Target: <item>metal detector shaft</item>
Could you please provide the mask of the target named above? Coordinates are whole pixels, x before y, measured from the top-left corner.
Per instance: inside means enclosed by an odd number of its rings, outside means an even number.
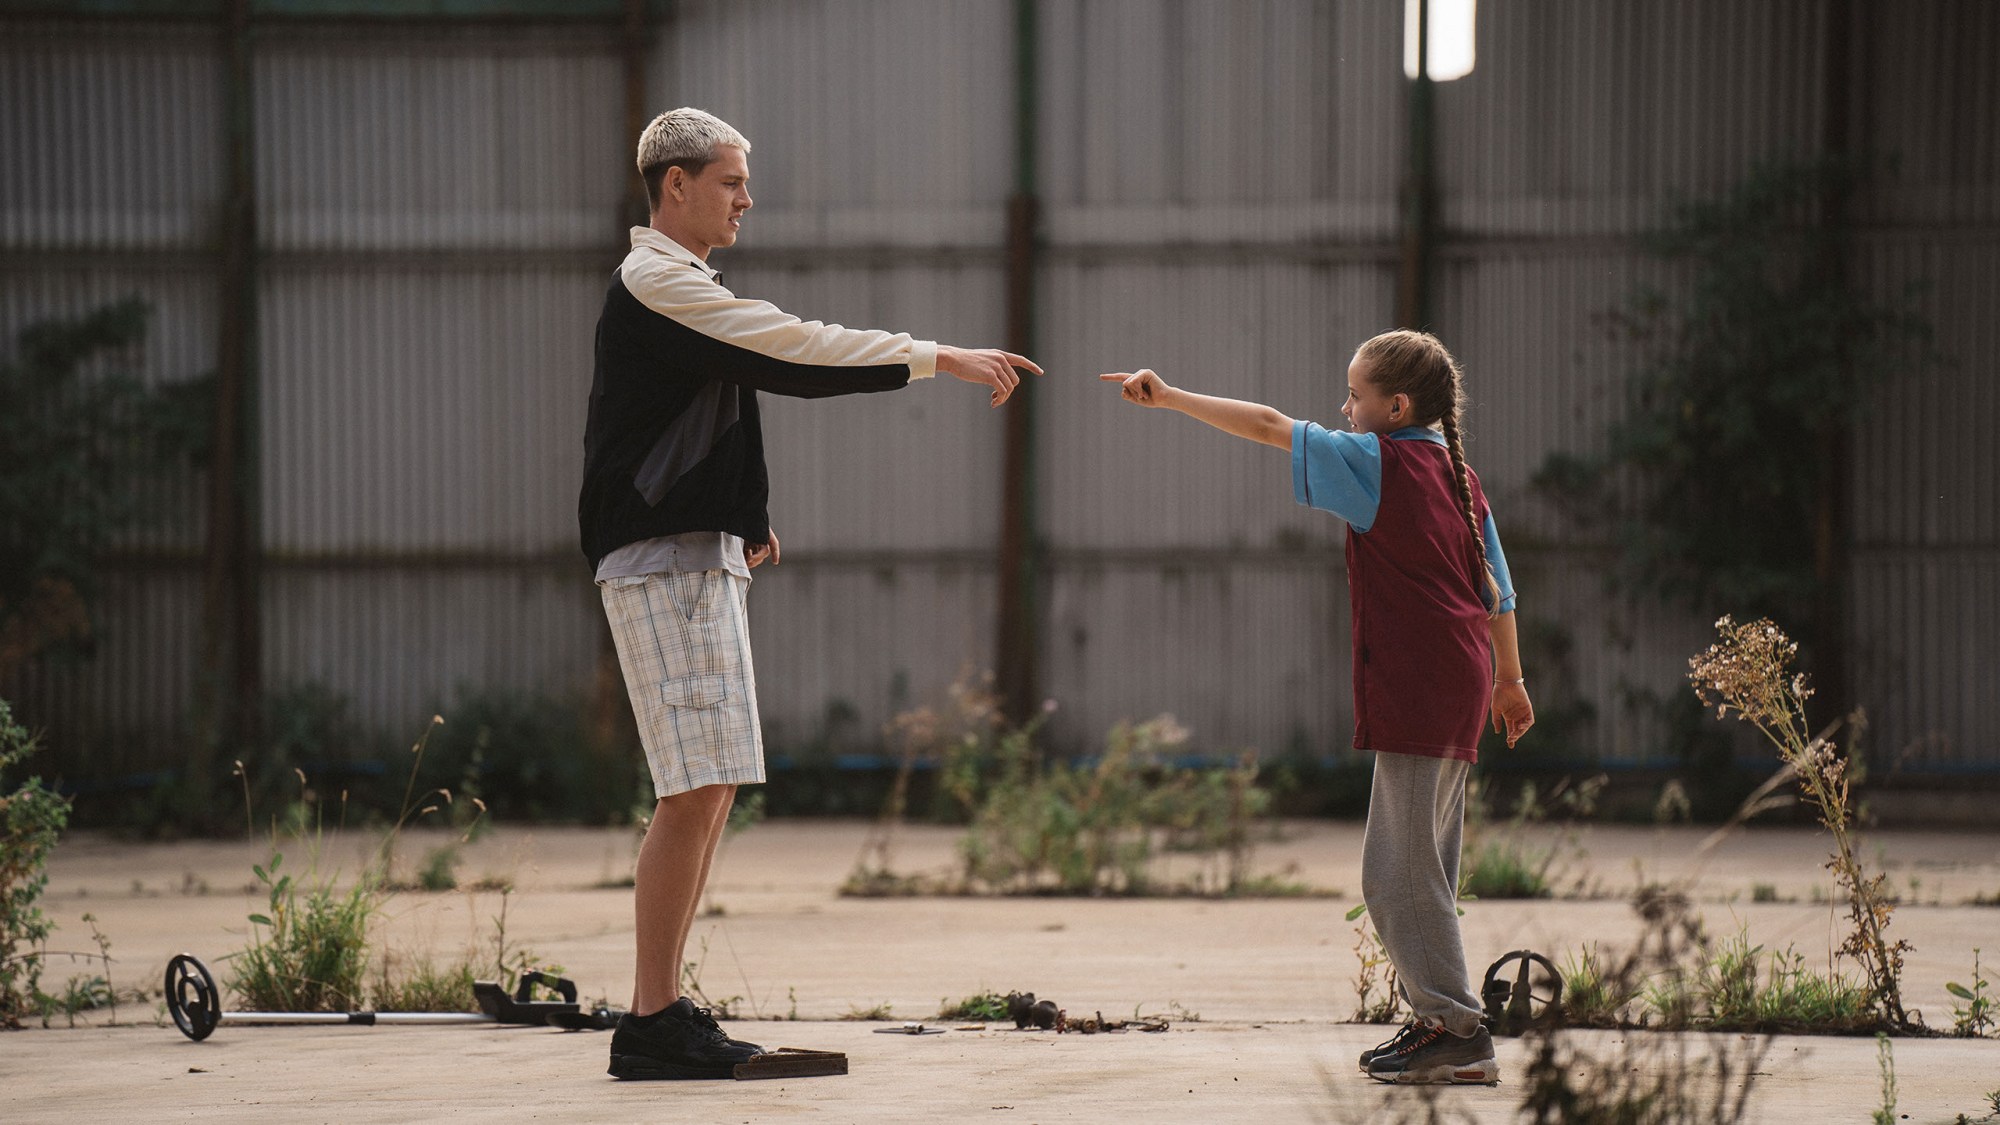
[[[478,1013],[420,1012],[384,1012],[308,1013],[231,1011],[218,1013],[218,1022],[225,1025],[244,1024],[278,1025],[335,1024],[367,1026],[398,1024],[407,1025],[490,1024],[501,1022],[494,1017]]]
[[[580,1011],[573,982],[537,971],[522,973],[516,995],[509,997],[497,982],[474,982],[474,994],[482,1012],[224,1012],[212,974],[196,957],[183,953],[169,960],[164,990],[168,1009],[180,1031],[195,1042],[205,1039],[221,1024],[266,1025],[458,1025],[477,1024],[542,1025],[552,1016],[576,1016]],[[552,989],[562,996],[562,1001],[533,1001],[532,990],[537,985]]]

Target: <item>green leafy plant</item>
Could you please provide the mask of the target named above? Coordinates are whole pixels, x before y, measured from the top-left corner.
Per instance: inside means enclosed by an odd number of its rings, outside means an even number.
[[[76,975],[68,979],[60,996],[35,990],[35,1005],[43,1027],[49,1028],[58,1012],[64,1016],[68,1027],[75,1028],[78,1013],[115,1005],[115,993],[107,979],[100,975]]]
[[[66,983],[61,995],[44,993],[38,988],[34,989],[34,1002],[40,1014],[43,1028],[50,1026],[54,1013],[61,1012],[66,1017],[68,1026],[73,1027],[79,1012],[110,1008],[112,1025],[117,1023],[117,993],[109,979],[112,959],[109,953],[111,942],[98,926],[94,915],[86,912],[79,919],[90,927],[93,940],[99,949],[96,954],[77,952],[56,953],[44,950],[44,957],[65,956],[71,959],[97,960],[103,967],[101,974],[73,975]]]
[[[337,871],[323,871],[318,863],[326,841],[319,805],[303,772],[295,769],[300,797],[288,805],[283,821],[272,824],[270,860],[253,866],[253,874],[265,890],[266,909],[248,916],[253,930],[248,946],[231,957],[230,989],[254,1009],[303,1012],[352,1010],[361,1006],[371,954],[371,926],[394,887],[395,852],[402,828],[413,821],[451,803],[447,790],[418,793],[417,782],[429,738],[442,727],[442,718],[435,716],[412,747],[410,772],[399,816],[382,838],[371,862],[343,889]],[[284,868],[283,840],[289,840],[308,856],[304,870],[296,877]],[[252,818],[251,781],[243,776],[247,816]],[[383,990],[393,993],[399,987],[384,968]],[[503,922],[499,958],[505,958]]]
[[[965,997],[955,1003],[945,998],[941,1000],[939,1011],[935,1018],[941,1020],[963,1020],[991,1022],[1009,1018],[1005,997],[992,991],[986,991]]]
[[[1589,817],[1608,778],[1599,774],[1573,786],[1567,779],[1559,782],[1542,798],[1532,783],[1522,784],[1513,813],[1505,824],[1496,828],[1487,809],[1484,785],[1469,785],[1466,799],[1465,844],[1462,850],[1459,896],[1470,899],[1548,898],[1553,892],[1552,874],[1560,860],[1581,854],[1572,822]],[[1541,843],[1530,838],[1533,828],[1555,820],[1565,825],[1555,842]]]
[[[9,789],[9,774],[37,749],[37,742],[14,718],[11,705],[0,699],[0,1027],[19,1027],[20,1017],[32,1009],[45,961],[41,947],[55,927],[37,903],[47,884],[46,862],[67,822],[70,803],[33,776]]]
[[[1765,165],[1719,199],[1682,202],[1641,245],[1648,256],[1687,272],[1683,290],[1642,289],[1607,317],[1610,329],[1648,352],[1629,382],[1626,414],[1610,427],[1601,456],[1556,454],[1543,463],[1534,484],[1582,530],[1603,532],[1618,553],[1613,575],[1622,588],[1676,605],[1736,605],[1755,615],[1800,622],[1815,653],[1825,647],[1819,630],[1830,601],[1840,596],[1820,532],[1845,466],[1836,451],[1876,384],[1928,359],[1931,331],[1908,292],[1879,303],[1837,267],[1854,232],[1825,202],[1854,192],[1869,169],[1862,162],[1824,162]]]
[[[458,884],[456,869],[460,859],[460,847],[456,842],[434,848],[427,852],[417,876],[417,886],[426,891],[448,891],[456,888]]]
[[[267,909],[249,916],[253,929],[251,944],[233,957],[229,988],[253,1010],[311,1012],[352,1010],[360,1007],[369,954],[368,926],[382,898],[379,884],[366,874],[345,891],[336,890],[331,877],[309,869],[305,887],[282,869],[283,853],[274,850],[266,864],[253,865],[253,873],[266,892]]]
[[[1989,983],[1983,976],[1979,959],[1981,950],[1975,946],[1971,986],[1949,981],[1946,986],[1948,992],[1965,1003],[1953,1005],[1954,1022],[1953,1034],[1963,1037],[1982,1037],[1995,1026],[1995,1004],[1989,992]]]
[[[1355,922],[1356,941],[1353,948],[1358,967],[1355,983],[1357,1005],[1351,1022],[1383,1024],[1397,1022],[1403,1007],[1403,999],[1395,968],[1379,935],[1366,917],[1366,904],[1359,904],[1345,913],[1346,921]]]
[[[301,891],[290,873],[281,873],[283,853],[275,850],[265,864],[252,865],[268,899],[265,911],[248,916],[254,928],[251,945],[234,959],[230,988],[254,1009],[285,1011],[342,1011],[359,1005],[366,954],[366,927],[374,902],[374,888],[365,881],[338,897],[327,883]]]
[[[1002,773],[986,790],[960,847],[968,883],[1016,894],[1047,890],[1071,894],[1146,893],[1153,846],[1147,823],[1148,784],[1142,773],[1160,748],[1178,744],[1184,736],[1169,722],[1136,726],[1122,723],[1113,730],[1105,753],[1089,768],[1060,763],[1044,765],[1026,734],[1002,738]]]
[[[1565,958],[1563,964],[1562,1020],[1566,1025],[1582,1027],[1626,1027],[1631,1020],[1633,1004],[1644,991],[1629,973],[1622,974],[1611,971],[1597,945],[1593,943]]]
[[[1726,1125],[1743,1119],[1770,1040],[1759,1036],[1726,1037],[1633,1035],[1606,1037],[1565,1035],[1553,1024],[1529,1028],[1522,1040],[1528,1056],[1520,1116],[1539,1125],[1593,1125],[1600,1122],[1652,1125],[1675,1123]],[[1642,925],[1638,942],[1616,957],[1606,957],[1593,945],[1574,961],[1565,993],[1562,1021],[1624,1026],[1620,1018],[1654,982],[1687,977],[1689,959],[1708,948],[1705,930],[1682,889],[1644,883],[1633,892],[1632,905]]]
[[[1845,1033],[1877,1026],[1880,1022],[1871,1005],[1870,991],[1837,974],[1821,973],[1806,967],[1803,956],[1792,949],[1766,956],[1761,946],[1751,946],[1741,930],[1702,958],[1694,978],[1691,1002],[1675,997],[1669,1001],[1669,1009],[1656,1009],[1661,1027],[1797,1033]]]
[[[381,958],[372,989],[374,1010],[390,1012],[473,1012],[479,1010],[473,988],[475,973],[471,960],[465,957],[441,967],[431,957],[420,955],[399,958],[386,953]]]
[[[1867,873],[1853,838],[1849,762],[1832,739],[1839,722],[1815,734],[1807,722],[1806,701],[1812,693],[1806,676],[1789,672],[1798,647],[1768,619],[1740,625],[1726,615],[1717,622],[1718,642],[1690,661],[1689,677],[1698,698],[1723,718],[1733,712],[1739,720],[1750,722],[1773,746],[1835,843],[1828,865],[1848,908],[1850,930],[1837,952],[1854,959],[1863,969],[1870,1001],[1890,1029],[1904,1029],[1910,1025],[1899,991],[1907,942],[1885,936],[1896,904],[1884,887],[1885,875]]]
[[[0,445],[0,557],[10,561],[0,572],[0,681],[28,660],[50,653],[82,654],[90,644],[98,562],[118,533],[172,510],[163,469],[206,454],[208,379],[150,388],[130,370],[146,331],[149,310],[134,297],[74,318],[45,320],[21,331],[15,356],[0,366],[0,419],[6,419],[9,440]]]
[[[954,685],[950,710],[915,709],[897,717],[889,731],[900,747],[903,762],[882,813],[841,893],[878,896],[931,893],[1061,894],[1079,895],[1313,893],[1309,888],[1248,874],[1255,825],[1269,812],[1270,794],[1257,784],[1257,760],[1247,754],[1233,766],[1192,768],[1170,765],[1168,754],[1184,745],[1188,732],[1167,715],[1142,723],[1121,722],[1109,732],[1103,754],[1086,762],[1048,762],[1034,740],[1049,710],[1023,726],[1006,729],[989,694],[961,683]],[[939,787],[969,825],[959,847],[962,866],[957,880],[898,874],[892,869],[894,836],[903,820],[911,771],[919,760],[935,765]],[[1208,866],[1176,881],[1156,880],[1155,861],[1165,853],[1197,852]]]

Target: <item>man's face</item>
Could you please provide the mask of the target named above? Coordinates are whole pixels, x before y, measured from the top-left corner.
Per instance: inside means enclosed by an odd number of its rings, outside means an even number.
[[[699,175],[680,178],[681,196],[677,226],[689,242],[688,249],[705,258],[709,249],[734,245],[743,215],[753,204],[747,188],[748,175],[746,154],[738,146],[718,146],[716,158],[703,168]]]

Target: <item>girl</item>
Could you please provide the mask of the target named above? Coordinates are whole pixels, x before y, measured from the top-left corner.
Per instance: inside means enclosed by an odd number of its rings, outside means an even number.
[[[1478,480],[1465,463],[1460,436],[1462,369],[1438,340],[1425,333],[1395,330],[1365,342],[1349,364],[1343,412],[1352,432],[1333,432],[1258,404],[1191,393],[1169,386],[1151,370],[1099,376],[1119,383],[1125,401],[1179,411],[1231,434],[1291,451],[1296,501],[1336,514],[1347,522],[1346,554],[1353,624],[1354,747],[1376,751],[1363,854],[1363,896],[1416,1018],[1391,1039],[1361,1056],[1362,1070],[1378,1080],[1411,1083],[1495,1083],[1498,1066],[1466,968],[1455,906],[1466,778],[1488,713],[1510,748],[1534,721],[1518,655],[1511,579]]]

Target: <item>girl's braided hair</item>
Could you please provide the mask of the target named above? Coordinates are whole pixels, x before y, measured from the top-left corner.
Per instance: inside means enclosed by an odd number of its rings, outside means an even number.
[[[1408,395],[1417,426],[1441,423],[1453,468],[1456,497],[1471,538],[1469,545],[1475,573],[1485,579],[1479,592],[1490,613],[1497,613],[1500,600],[1499,587],[1483,550],[1483,530],[1475,510],[1461,437],[1460,418],[1466,403],[1462,367],[1438,339],[1426,332],[1400,329],[1374,336],[1357,350],[1357,358],[1365,361],[1368,378],[1384,396]]]

